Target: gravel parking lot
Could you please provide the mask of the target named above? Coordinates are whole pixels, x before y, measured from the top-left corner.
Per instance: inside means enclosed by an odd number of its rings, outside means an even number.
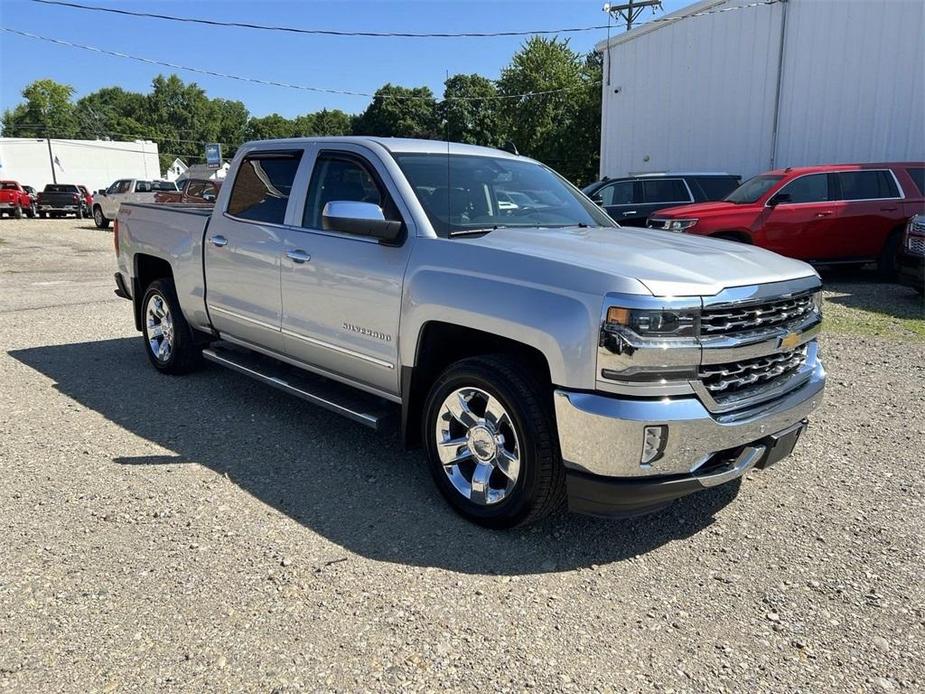
[[[921,691],[925,686],[925,587],[923,577],[925,425],[925,308],[912,290],[842,274],[831,276],[825,312],[833,318],[822,342],[830,378],[826,401],[793,458],[765,472],[752,472],[740,487],[724,487],[684,499],[658,515],[627,521],[605,521],[562,514],[535,527],[507,533],[482,530],[456,518],[434,491],[419,452],[404,453],[397,442],[214,366],[184,378],[163,377],[150,368],[132,324],[129,302],[114,297],[112,236],[81,220],[2,220],[0,234],[0,689],[15,691],[251,690],[262,691],[401,689],[632,691]]]

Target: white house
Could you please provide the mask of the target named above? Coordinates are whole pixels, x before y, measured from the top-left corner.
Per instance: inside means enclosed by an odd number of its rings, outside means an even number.
[[[747,3],[742,0],[704,0],[598,44],[604,63],[602,114],[601,175],[616,176],[632,173],[667,171],[724,171],[749,176],[771,168],[826,163],[925,160],[925,80],[921,76],[925,51],[925,5],[921,0],[791,0],[734,9]]]
[[[230,167],[230,163],[224,159],[218,168],[210,167],[206,165],[202,164],[187,165],[182,159],[178,158],[169,166],[166,175],[166,180],[173,181],[181,181],[189,178],[213,180],[220,180],[224,179]]]

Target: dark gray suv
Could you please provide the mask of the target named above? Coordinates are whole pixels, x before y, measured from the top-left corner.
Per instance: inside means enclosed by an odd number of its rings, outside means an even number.
[[[741,180],[741,176],[725,173],[676,173],[669,172],[647,174],[602,180],[585,187],[582,191],[605,210],[620,225],[645,227],[647,217],[660,209],[689,203],[721,200],[738,187]]]

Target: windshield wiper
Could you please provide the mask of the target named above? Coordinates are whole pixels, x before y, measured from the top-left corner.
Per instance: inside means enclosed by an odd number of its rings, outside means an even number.
[[[449,232],[449,237],[461,236],[488,233],[495,230],[508,227],[505,225],[496,225],[491,227],[471,229],[463,229]]]

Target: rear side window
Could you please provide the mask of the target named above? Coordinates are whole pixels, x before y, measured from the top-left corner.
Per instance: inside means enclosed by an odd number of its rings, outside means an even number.
[[[293,183],[301,157],[301,152],[251,154],[241,162],[233,186],[227,212],[242,219],[263,223],[282,224],[285,218],[285,214]]]
[[[900,197],[894,178],[890,172],[881,170],[863,171],[842,172],[837,174],[841,190],[841,199],[848,200],[862,200],[892,198]]]
[[[385,214],[389,216],[387,200],[370,172],[359,162],[347,157],[321,154],[317,159],[309,188],[307,202],[304,213],[302,226],[307,228],[322,229],[322,214],[326,203],[334,201],[348,201],[372,203],[384,208]]]
[[[739,179],[732,177],[706,177],[694,179],[696,185],[698,185],[702,191],[706,200],[722,200],[739,186]]]
[[[806,203],[828,201],[829,197],[828,174],[822,173],[799,177],[779,190],[778,195],[790,195],[789,203]]]
[[[152,186],[151,182],[145,181],[136,181],[135,186],[135,192],[142,193],[152,192]]]
[[[912,179],[920,194],[925,195],[925,167],[906,168],[907,172]]]
[[[685,185],[681,179],[653,179],[649,180],[642,180],[642,203],[659,203],[690,202],[691,198]]]
[[[634,181],[622,181],[603,187],[597,194],[605,206],[630,204],[634,204]]]

